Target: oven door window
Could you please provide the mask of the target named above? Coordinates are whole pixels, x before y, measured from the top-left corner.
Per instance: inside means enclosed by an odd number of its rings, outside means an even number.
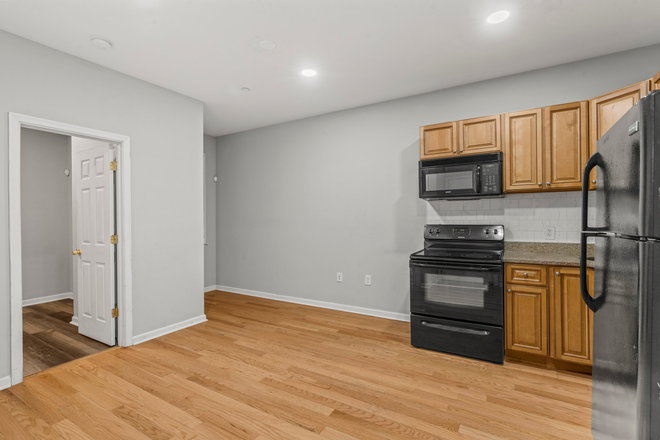
[[[411,304],[412,312],[416,314],[441,317],[501,325],[503,320],[503,283],[501,266],[494,267],[466,268],[453,268],[438,266],[430,264],[411,265]]]
[[[458,166],[447,166],[423,168],[420,171],[420,181],[422,197],[444,197],[472,195],[478,194],[478,165],[462,165]]]

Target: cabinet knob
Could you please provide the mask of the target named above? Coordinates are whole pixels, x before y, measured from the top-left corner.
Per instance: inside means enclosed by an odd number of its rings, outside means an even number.
[[[507,292],[511,292],[511,289],[507,289]]]
[[[453,151],[455,154],[457,150],[454,149]]]
[[[537,185],[542,186],[542,183],[540,182],[537,183],[539,184]]]
[[[547,186],[551,185],[551,182],[547,181],[549,182],[546,182],[546,185],[549,185]]]
[[[595,179],[591,181],[593,184],[596,184],[596,180]]]
[[[556,274],[558,276],[561,274],[557,271]]]
[[[523,274],[525,278],[526,277],[528,276],[528,273],[525,273]]]

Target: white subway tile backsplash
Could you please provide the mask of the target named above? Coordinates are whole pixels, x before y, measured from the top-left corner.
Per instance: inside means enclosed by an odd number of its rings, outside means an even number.
[[[512,194],[501,198],[474,200],[444,200],[427,203],[428,207],[427,223],[501,224],[505,225],[505,238],[509,241],[579,242],[581,223],[581,192],[568,192]],[[589,222],[593,224],[596,216],[595,203],[595,195],[591,192],[589,198]],[[545,240],[544,229],[547,225],[556,227],[555,240]]]

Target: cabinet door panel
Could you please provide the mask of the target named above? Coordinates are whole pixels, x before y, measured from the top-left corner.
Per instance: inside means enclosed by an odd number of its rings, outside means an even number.
[[[545,163],[545,188],[552,190],[581,190],[582,184],[582,173],[588,157],[588,101],[583,101],[544,108],[544,141]]]
[[[422,160],[427,159],[453,156],[457,154],[457,122],[450,122],[420,127],[420,157]]]
[[[460,121],[458,124],[459,132],[459,141],[460,149],[459,154],[481,154],[501,151],[501,115],[483,117]]]
[[[592,361],[592,346],[591,331],[593,319],[593,315],[584,303],[580,293],[580,273],[579,268],[553,268],[552,285],[551,287],[554,299],[554,315],[555,321],[553,338],[555,346],[554,357],[561,360],[591,365]]]
[[[542,142],[542,118],[541,109],[531,110],[504,114],[504,139],[505,155],[504,159],[505,189],[506,193],[537,191],[543,188],[542,177],[542,156],[541,152]]]
[[[506,350],[511,350],[548,356],[547,289],[527,286],[513,285],[507,285],[506,318]]]
[[[612,92],[590,100],[590,155],[596,152],[597,146],[597,141],[605,133],[631,108],[644,96],[648,93],[648,88],[649,82],[646,80],[641,82]],[[590,174],[590,189],[595,189],[596,169]]]
[[[660,90],[660,73],[659,71],[651,80],[651,85],[650,90]]]

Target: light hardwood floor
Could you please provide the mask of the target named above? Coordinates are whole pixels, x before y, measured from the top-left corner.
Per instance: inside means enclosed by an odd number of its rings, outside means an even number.
[[[206,295],[206,314],[210,321],[130,348],[110,350],[30,376],[22,384],[0,392],[0,439],[64,438],[69,439],[324,439],[328,440],[421,438],[426,439],[589,439],[591,382],[589,377],[514,364],[494,365],[412,348],[406,323],[213,291]]]
[[[78,327],[70,324],[73,314],[73,300],[65,299],[37,305],[23,307],[23,342],[24,364],[24,376],[34,374],[57,365],[87,356],[109,348],[110,347],[78,333]]]

